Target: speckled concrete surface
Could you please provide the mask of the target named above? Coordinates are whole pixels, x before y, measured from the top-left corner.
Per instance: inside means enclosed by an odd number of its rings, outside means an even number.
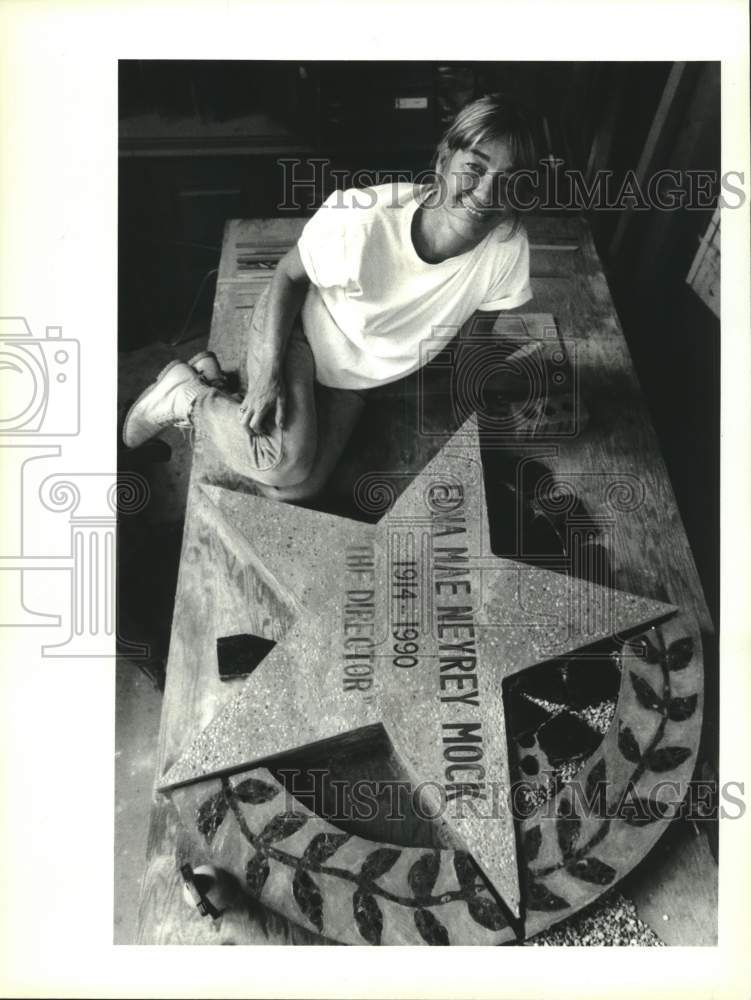
[[[605,895],[595,904],[568,920],[526,942],[527,946],[662,946],[665,944],[646,923],[638,917],[635,905],[616,889]]]

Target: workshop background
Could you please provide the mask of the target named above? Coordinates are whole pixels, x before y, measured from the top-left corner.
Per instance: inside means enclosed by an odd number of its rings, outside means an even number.
[[[119,236],[119,410],[121,418],[130,402],[169,358],[188,358],[206,345],[224,225],[228,219],[310,214],[335,185],[335,171],[425,171],[438,139],[459,108],[484,93],[499,90],[520,97],[534,115],[539,155],[581,172],[588,183],[597,171],[612,171],[615,191],[630,169],[640,181],[660,170],[720,172],[720,63],[631,63],[225,62],[124,61],[120,65]],[[716,184],[709,186],[708,208],[640,211],[591,210],[587,216],[659,440],[716,629],[719,625],[719,229]],[[122,658],[117,666],[115,943],[132,943],[152,789],[160,707],[190,465],[190,447],[177,431],[164,440],[120,457],[120,467],[138,471],[148,479],[152,498],[142,513],[121,521],[119,541],[119,635],[149,646],[149,656],[135,663]],[[701,872],[702,846],[697,844],[697,870],[668,873],[657,898],[632,876],[627,880],[640,917],[668,944],[710,944],[715,928],[691,899],[717,891],[711,873]],[[707,684],[704,765],[714,775],[717,761],[717,651],[705,650]],[[280,160],[329,160],[327,170],[311,169],[299,209],[290,213]],[[716,836],[711,831],[707,842],[716,855]]]

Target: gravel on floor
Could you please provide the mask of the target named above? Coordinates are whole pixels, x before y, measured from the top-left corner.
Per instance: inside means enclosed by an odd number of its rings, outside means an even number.
[[[638,917],[635,904],[616,890],[611,890],[591,906],[572,918],[525,942],[526,946],[665,946],[663,942],[651,928]]]

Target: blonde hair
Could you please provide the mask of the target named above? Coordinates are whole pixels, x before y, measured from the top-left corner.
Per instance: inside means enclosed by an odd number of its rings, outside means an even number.
[[[458,150],[467,150],[480,142],[495,139],[502,139],[508,142],[515,169],[534,169],[536,162],[535,145],[532,131],[525,114],[518,102],[506,95],[495,93],[483,96],[462,108],[441,139],[436,151],[434,163],[437,167],[448,155]]]
[[[534,137],[525,112],[515,99],[500,93],[492,93],[475,100],[460,110],[438,144],[433,161],[433,167],[437,173],[449,156],[458,150],[468,150],[480,142],[491,140],[503,140],[508,144],[513,162],[513,170],[534,170],[537,162]],[[518,211],[512,209],[513,223],[509,238],[519,230],[521,223]]]

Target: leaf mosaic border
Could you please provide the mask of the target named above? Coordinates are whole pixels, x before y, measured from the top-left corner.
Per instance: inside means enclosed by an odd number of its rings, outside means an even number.
[[[229,777],[211,778],[173,790],[171,796],[184,827],[199,845],[205,860],[232,874],[248,894],[295,923],[335,941],[348,944],[500,944],[516,941],[514,929],[466,851],[402,847],[347,834],[303,806],[265,768],[255,768]],[[703,673],[698,626],[689,616],[679,615],[622,646],[620,690],[613,721],[602,742],[575,777],[544,806],[520,823],[520,853],[525,867],[525,937],[533,936],[592,902],[643,859],[681,807],[694,767],[701,733]]]

